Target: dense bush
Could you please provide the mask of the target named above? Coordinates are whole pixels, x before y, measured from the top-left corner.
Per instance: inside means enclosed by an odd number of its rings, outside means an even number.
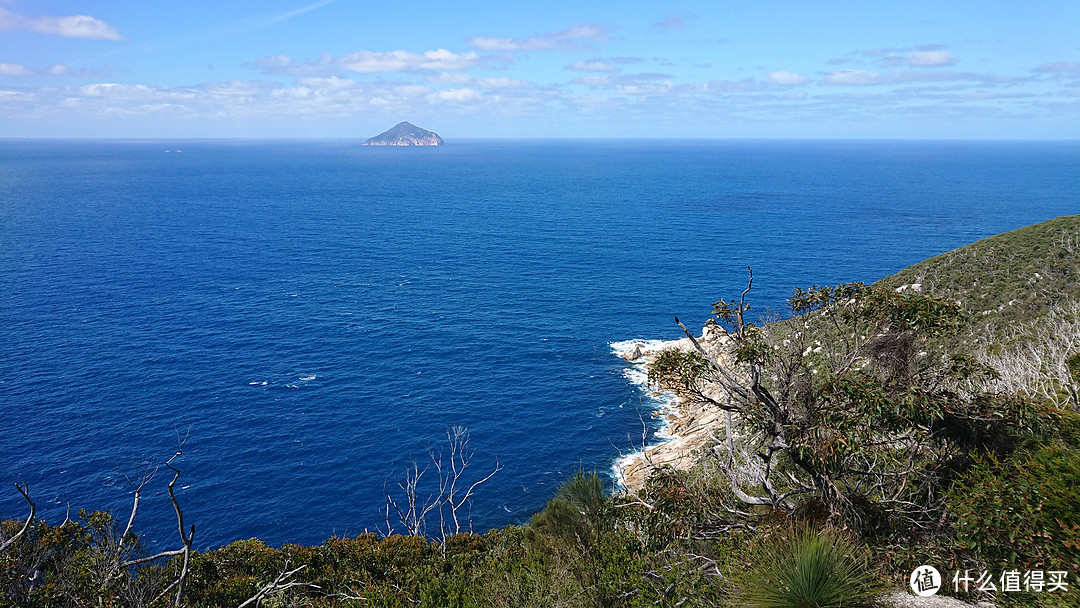
[[[1017,452],[1002,461],[989,454],[979,459],[976,465],[964,474],[950,495],[950,506],[956,517],[956,535],[961,548],[970,549],[978,559],[993,567],[1017,568],[1070,569],[1080,575],[1080,511],[1076,489],[1080,487],[1080,449],[1060,441]]]

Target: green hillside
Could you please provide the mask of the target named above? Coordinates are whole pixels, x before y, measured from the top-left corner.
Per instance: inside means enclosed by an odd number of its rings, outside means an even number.
[[[970,344],[987,344],[1007,336],[1019,324],[1032,324],[1057,305],[1080,300],[1080,215],[1062,217],[990,237],[928,259],[878,281],[875,285],[892,289],[919,284],[923,292],[960,301],[969,314]]]

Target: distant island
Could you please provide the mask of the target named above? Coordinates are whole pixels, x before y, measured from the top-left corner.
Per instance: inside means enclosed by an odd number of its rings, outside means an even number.
[[[392,128],[380,134],[365,141],[362,145],[369,146],[438,146],[444,143],[441,137],[435,133],[418,127],[408,122],[401,122]]]

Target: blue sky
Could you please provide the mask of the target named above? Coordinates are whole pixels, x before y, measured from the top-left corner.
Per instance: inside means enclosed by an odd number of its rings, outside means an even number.
[[[458,3],[408,0],[393,3],[350,0],[171,1],[100,1],[0,0],[0,137],[200,138],[205,137],[370,137],[405,119],[451,139],[482,137],[583,137],[1080,139],[1080,1],[980,1],[658,2],[651,0]]]

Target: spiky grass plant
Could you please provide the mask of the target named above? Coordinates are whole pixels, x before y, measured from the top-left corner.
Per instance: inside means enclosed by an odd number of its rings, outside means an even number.
[[[870,561],[866,552],[842,534],[828,530],[801,527],[792,529],[786,539],[765,548],[755,561],[755,566],[747,571],[739,595],[739,605],[751,608],[862,608],[876,605],[877,598],[885,588],[883,579]]]

